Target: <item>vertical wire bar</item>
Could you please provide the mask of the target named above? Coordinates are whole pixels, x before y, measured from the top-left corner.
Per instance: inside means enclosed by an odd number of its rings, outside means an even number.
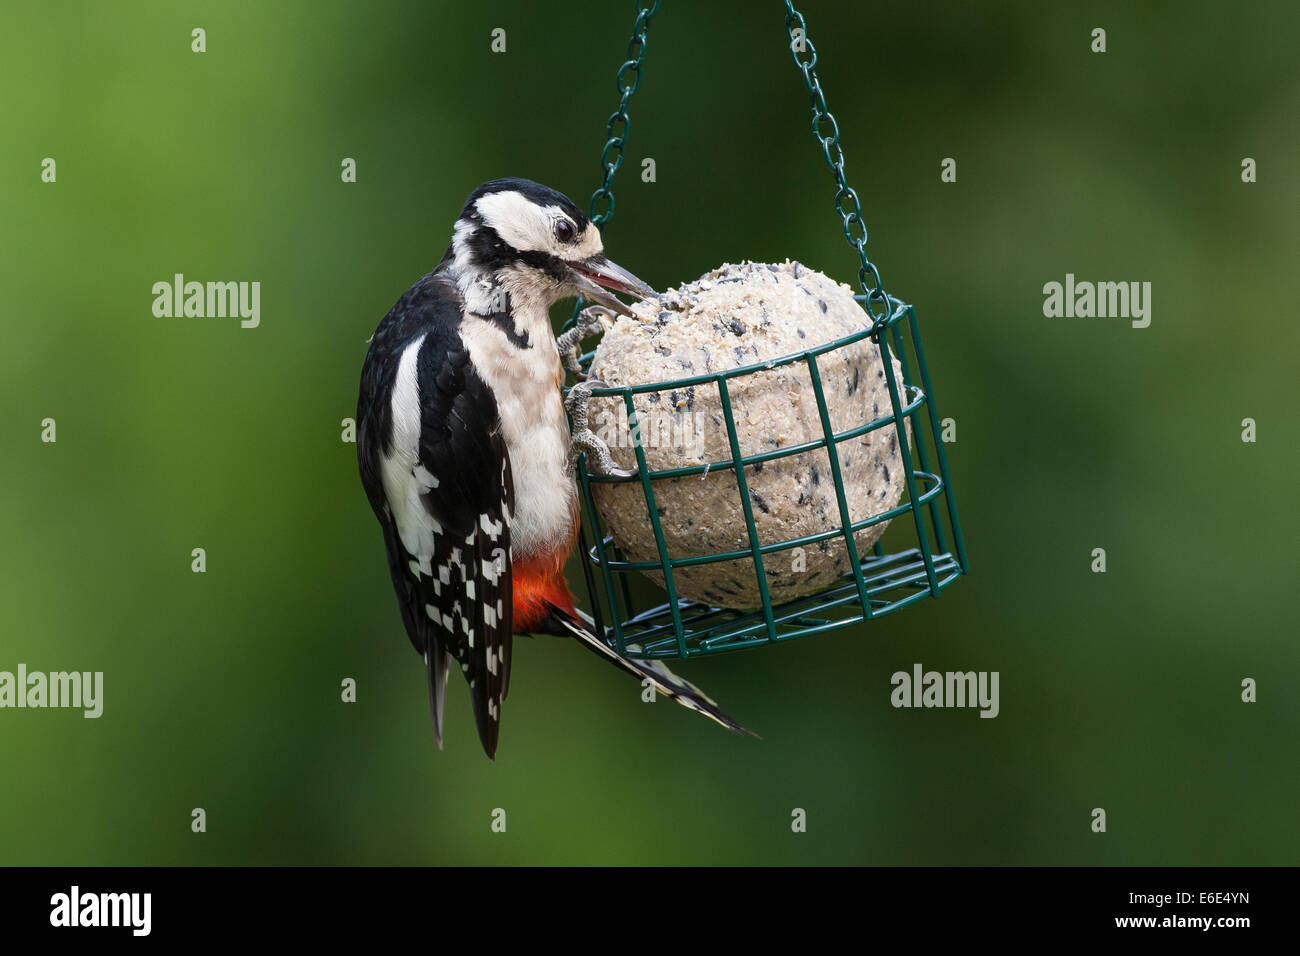
[[[630,587],[628,583],[629,574],[625,572],[619,575],[619,583],[628,617],[633,617],[639,613],[632,596]],[[615,543],[613,550],[615,560],[622,562],[627,558]]]
[[[931,386],[914,308],[909,305],[908,309],[910,330],[917,359],[918,368],[926,395],[939,465],[944,487],[944,495],[953,532],[955,546],[959,563],[964,574],[969,572],[962,534],[951,487],[945,453],[942,441],[935,398]]]
[[[900,400],[897,380],[894,373],[887,334],[883,330],[879,337],[879,344],[894,414],[895,438],[898,444],[903,462],[910,507],[914,520],[918,543],[925,565],[931,596],[938,597],[940,592],[932,554],[928,544],[923,513],[919,504],[915,477],[907,437],[906,418],[901,411],[903,404]]]
[[[601,600],[597,591],[595,579],[590,566],[589,546],[587,540],[587,526],[580,520],[578,538],[578,553],[585,584],[592,603],[591,613],[596,634],[603,640],[608,640],[608,634],[605,628],[602,606],[605,602]],[[616,608],[610,607],[611,614],[617,614]],[[607,598],[609,593],[607,589]]]
[[[684,659],[688,656],[678,597],[674,581],[672,561],[668,553],[652,485],[648,475],[648,467],[643,447],[631,390],[623,389],[623,396],[628,415],[629,431],[631,436],[643,493],[655,539],[669,600],[670,613],[673,621],[679,655]]]
[[[725,425],[727,430],[738,488],[745,520],[769,639],[775,643],[777,637],[772,606],[767,586],[765,570],[750,499],[732,409],[726,378],[720,375],[715,377],[719,390]]]
[[[617,648],[621,654],[627,652],[621,623],[625,620],[624,612],[630,617],[632,612],[630,606],[620,613],[603,540],[603,528],[594,507],[586,465],[586,454],[579,457],[577,467],[588,526],[592,529],[607,600],[609,606]],[[594,616],[600,626],[599,607],[600,602],[590,571],[584,531],[580,533],[584,569],[593,605],[592,610]],[[599,635],[604,639],[608,636],[602,630]]]
[[[885,555],[883,542],[883,538],[884,532],[876,541],[872,547],[872,552],[876,558],[883,558]],[[854,298],[865,308],[868,304],[866,301],[869,297],[866,295],[855,295]],[[870,314],[868,309],[868,316]]]
[[[633,599],[629,583],[629,574],[625,572],[619,575],[619,584],[628,618],[634,617],[639,613],[636,604]],[[613,548],[614,558],[619,561],[625,561],[626,557],[615,542]],[[627,432],[629,439],[631,436],[630,426]]]
[[[822,428],[841,519],[841,530],[845,540],[853,576],[862,608],[864,620],[872,617],[872,609],[863,574],[854,536],[851,517],[843,484],[843,480],[833,428],[829,415],[817,361],[815,354],[807,353],[805,357],[809,370]]]
[[[921,469],[927,473],[931,472],[922,429],[919,422],[920,412],[919,408],[908,417],[911,423]],[[947,553],[948,549],[936,500],[932,498],[929,503],[931,530],[933,531],[936,548],[939,553]],[[901,323],[895,323],[892,327],[896,352],[903,372],[904,383],[910,386],[914,384],[911,379],[905,346],[900,328]],[[928,391],[922,393],[923,404],[929,405],[931,401]],[[937,446],[937,436],[932,434],[932,439]]]

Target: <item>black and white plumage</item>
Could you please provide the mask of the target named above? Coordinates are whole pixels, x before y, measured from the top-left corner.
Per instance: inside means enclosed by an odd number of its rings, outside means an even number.
[[[358,407],[358,455],[363,486],[383,529],[389,565],[407,634],[426,665],[435,735],[441,747],[446,676],[454,663],[468,680],[479,737],[490,758],[497,749],[503,699],[508,693],[513,633],[569,634],[631,673],[653,682],[661,692],[735,730],[744,730],[701,692],[657,662],[628,661],[594,634],[576,610],[561,571],[579,527],[569,428],[562,396],[564,370],[548,311],[556,300],[578,294],[618,313],[629,311],[606,288],[646,297],[654,291],[604,257],[599,231],[563,194],[523,179],[486,182],[471,194],[455,226],[452,242],[438,267],[405,292],[376,329],[364,364]],[[586,431],[584,449],[600,442]]]

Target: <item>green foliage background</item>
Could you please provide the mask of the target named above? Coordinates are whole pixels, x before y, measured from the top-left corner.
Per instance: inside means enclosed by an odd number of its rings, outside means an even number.
[[[463,691],[451,695],[447,751],[434,750],[420,664],[401,631],[376,527],[338,423],[353,412],[365,341],[397,295],[440,258],[464,195],[489,177],[527,175],[585,202],[600,178],[597,160],[633,13],[627,4],[248,2],[8,3],[0,30],[0,284],[7,313],[1,361],[0,668],[104,670],[105,714],[95,722],[70,711],[0,711],[0,863],[642,863],[1297,864],[1296,354],[1299,75],[1292,3],[949,5],[807,2],[809,30],[888,289],[917,305],[942,413],[959,421],[949,455],[974,571],[941,599],[853,631],[682,667],[765,739],[736,739],[677,706],[640,704],[636,684],[566,641],[520,641],[497,763],[482,757]],[[726,260],[792,258],[853,281],[799,76],[787,57],[779,3],[666,3],[654,23],[607,249],[657,288],[692,278]],[[1001,671],[1001,716],[891,709],[889,675],[918,661],[931,668]],[[154,319],[150,286],[175,274],[262,282],[261,328],[221,319]],[[1153,324],[1044,318],[1041,287],[1069,271],[1082,279],[1152,281]],[[1109,53],[1088,52],[1092,27],[1108,29]],[[1109,573],[1089,573],[1092,548],[1107,548]],[[359,702],[339,703],[342,677],[357,678]],[[1108,810],[1109,833],[1089,832],[1091,808]],[[1240,182],[1242,156],[1258,160],[1259,183]],[[340,183],[342,157],[358,159],[359,182]],[[207,548],[208,573],[190,573],[190,549]],[[1239,701],[1244,676],[1259,680],[1259,703]],[[944,156],[958,159],[958,183],[939,182]],[[808,833],[789,832],[793,807],[808,810]],[[58,183],[39,182],[44,156],[57,158]],[[38,440],[44,417],[58,420],[58,444]],[[489,52],[492,28],[507,29],[508,53]],[[190,833],[190,808],[202,806],[209,832]],[[494,807],[508,810],[507,834],[489,832]],[[657,160],[657,183],[639,181],[643,156]],[[207,29],[207,53],[189,51],[194,26]],[[1246,416],[1258,419],[1258,444],[1239,439]]]

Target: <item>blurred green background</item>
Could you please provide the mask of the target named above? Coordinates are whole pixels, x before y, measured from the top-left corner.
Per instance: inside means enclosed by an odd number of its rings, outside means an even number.
[[[3,429],[0,669],[103,670],[106,708],[98,721],[71,711],[0,710],[0,864],[546,863],[1293,864],[1299,862],[1295,475],[1300,76],[1294,4],[1097,3],[1075,12],[1040,4],[805,3],[804,11],[887,288],[917,306],[942,414],[959,422],[949,456],[973,572],[936,600],[861,628],[681,667],[765,739],[738,739],[672,703],[643,706],[636,683],[564,640],[520,640],[497,763],[481,755],[464,690],[452,688],[446,752],[433,747],[422,668],[402,632],[375,523],[339,423],[353,413],[365,341],[399,293],[440,259],[464,196],[480,181],[510,174],[538,179],[587,204],[632,20],[631,4],[245,2],[8,3],[0,25],[0,276],[7,315],[0,369]],[[854,275],[776,3],[667,3],[654,21],[607,249],[656,288],[693,278],[724,261],[798,259],[848,282]],[[891,708],[889,675],[912,666],[1001,671],[1001,715]],[[191,279],[261,281],[261,327],[244,331],[234,319],[155,319],[150,286],[179,272]],[[1044,318],[1042,285],[1065,277],[1153,282],[1153,324]],[[941,158],[957,158],[958,182],[940,183]],[[358,680],[358,703],[339,702],[342,678]],[[1259,680],[1259,703],[1240,702],[1245,676]],[[1094,547],[1107,549],[1109,573],[1089,572]],[[1258,184],[1240,182],[1244,156],[1258,160]],[[191,808],[206,808],[208,833],[190,832]],[[1108,833],[1091,833],[1091,808],[1107,809]],[[342,158],[358,160],[358,183],[340,182]],[[1095,26],[1109,31],[1105,55],[1088,50]],[[207,574],[190,573],[193,547],[207,549]],[[40,182],[42,158],[56,158],[58,183]],[[1258,443],[1241,442],[1242,418],[1258,420]],[[791,833],[792,808],[808,811],[808,833]],[[39,441],[43,418],[57,419],[57,444]],[[207,53],[190,52],[192,28],[207,30]],[[495,27],[507,30],[507,53],[489,52]],[[645,156],[657,160],[657,183],[639,179]],[[495,807],[508,811],[506,834],[489,829]]]

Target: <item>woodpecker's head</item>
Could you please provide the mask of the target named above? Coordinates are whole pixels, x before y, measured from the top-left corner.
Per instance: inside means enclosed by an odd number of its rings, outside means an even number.
[[[627,316],[633,313],[606,289],[627,293],[642,299],[657,294],[649,286],[605,257],[599,230],[565,195],[529,180],[510,178],[485,182],[471,193],[458,219],[448,259],[464,290],[475,283],[504,288],[516,297],[536,298],[546,305],[567,297],[580,296]]]

